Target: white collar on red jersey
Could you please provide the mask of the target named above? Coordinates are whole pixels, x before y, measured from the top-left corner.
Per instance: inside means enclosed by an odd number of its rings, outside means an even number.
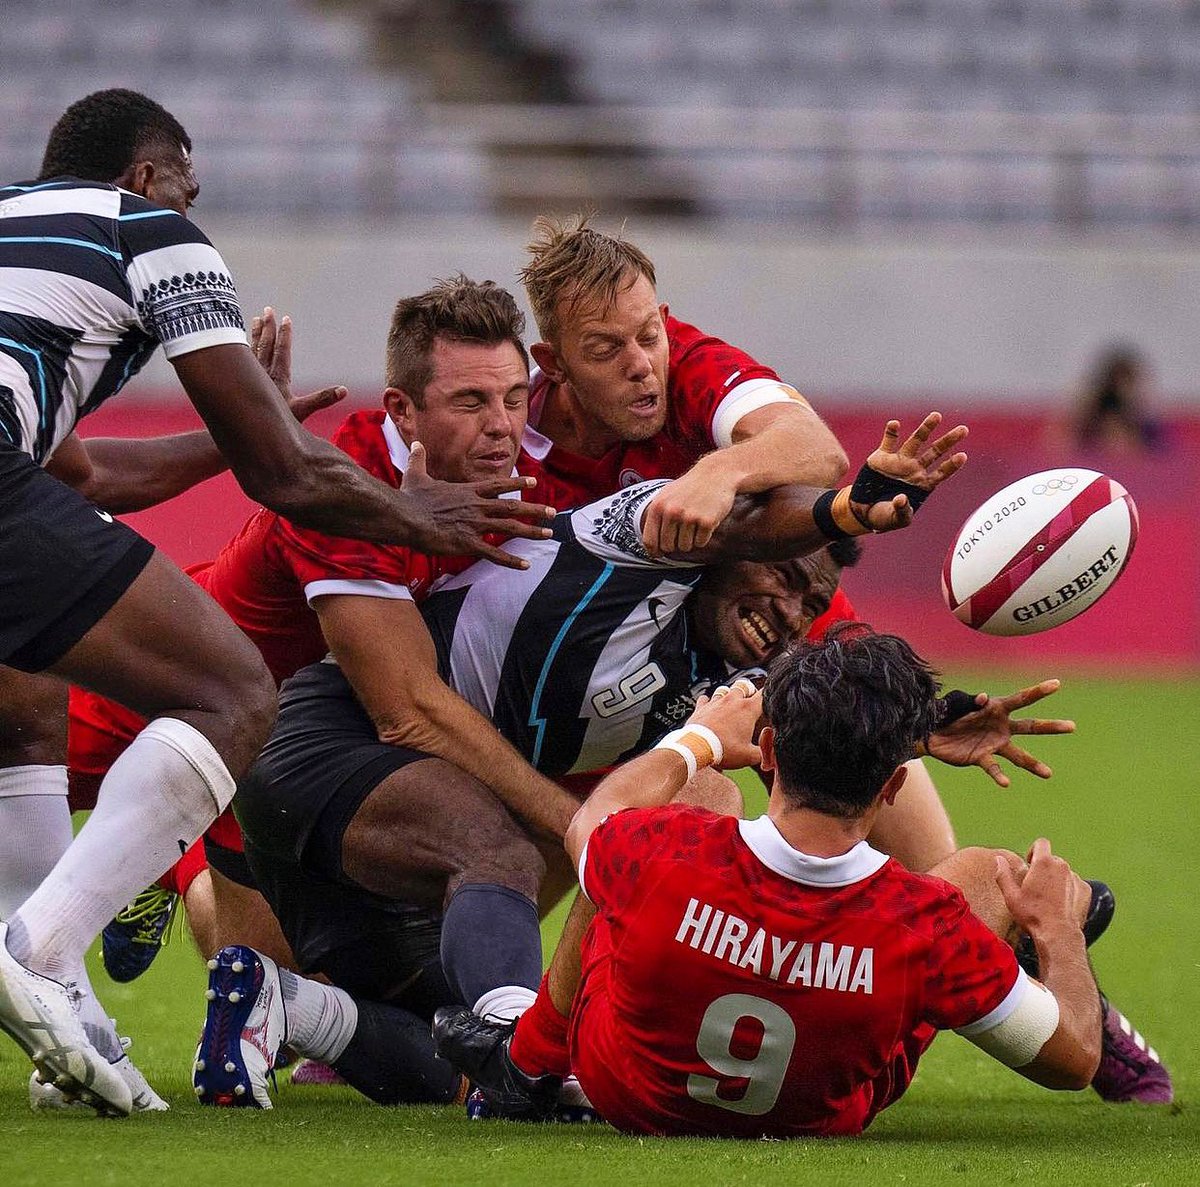
[[[403,439],[398,429],[390,415],[385,415],[383,422],[383,433],[390,459],[398,474],[403,474],[407,468],[410,456],[410,449]]]
[[[395,423],[390,416],[385,414],[382,427],[389,457],[397,473],[403,476],[409,463],[411,449],[404,441]],[[499,495],[500,498],[521,500],[521,491],[512,491]],[[513,478],[519,475],[515,466],[512,472]]]
[[[526,453],[537,460],[543,460],[548,454],[553,445],[553,441],[538,430],[536,425],[540,418],[550,383],[539,367],[535,366],[530,373],[530,392],[528,416],[522,439],[522,447]]]
[[[766,815],[753,820],[744,820],[739,823],[739,831],[743,841],[760,861],[775,873],[801,884],[822,887],[843,887],[863,880],[874,874],[889,860],[887,855],[875,850],[863,839],[846,853],[833,857],[817,857],[802,852],[792,847],[784,838],[772,820]]]

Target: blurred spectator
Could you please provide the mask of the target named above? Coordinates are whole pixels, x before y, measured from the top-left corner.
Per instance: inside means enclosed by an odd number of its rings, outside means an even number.
[[[1150,371],[1145,359],[1138,351],[1124,344],[1117,344],[1106,350],[1099,358],[1075,409],[1072,429],[1075,443],[1086,448],[1133,454],[1160,450],[1164,445],[1163,424],[1146,408]]]

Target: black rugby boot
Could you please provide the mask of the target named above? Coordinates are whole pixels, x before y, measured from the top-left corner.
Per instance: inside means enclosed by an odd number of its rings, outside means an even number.
[[[1107,929],[1112,920],[1115,909],[1115,897],[1110,887],[1101,881],[1088,879],[1088,884],[1092,890],[1092,898],[1082,929],[1086,946],[1090,947]],[[1039,964],[1034,942],[1028,934],[1023,934],[1015,948],[1018,962],[1027,974],[1034,977],[1039,976]]]

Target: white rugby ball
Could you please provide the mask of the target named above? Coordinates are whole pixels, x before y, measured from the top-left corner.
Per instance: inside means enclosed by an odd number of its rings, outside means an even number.
[[[1120,483],[1094,470],[1066,467],[1032,474],[1004,488],[968,517],[947,553],[942,572],[942,592],[948,606],[960,621],[981,632],[1002,637],[1040,633],[1074,618],[1096,602],[1111,587],[1131,557],[1138,534],[1139,518],[1133,499]]]

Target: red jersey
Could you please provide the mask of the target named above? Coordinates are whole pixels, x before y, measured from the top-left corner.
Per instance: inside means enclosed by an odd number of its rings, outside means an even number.
[[[856,1134],[905,1089],[917,1059],[937,1030],[968,1026],[995,1013],[1014,993],[1019,973],[1014,954],[973,915],[958,890],[939,879],[914,874],[862,842],[841,858],[812,858],[791,848],[768,818],[741,822],[691,806],[616,813],[592,832],[581,862],[581,886],[599,910],[584,942],[582,980],[570,1020],[571,1064],[596,1109],[621,1130],[751,1137]]]
[[[310,599],[323,594],[346,593],[405,600],[424,597],[436,576],[461,571],[474,561],[469,557],[432,557],[408,548],[337,537],[298,527],[269,510],[260,508],[212,561],[192,566],[187,573],[208,592],[259,649],[278,684],[329,651]],[[144,725],[144,719],[129,709],[89,691],[72,686],[70,699],[69,766],[78,773],[101,776]],[[381,410],[353,412],[338,428],[331,441],[371,474],[391,486],[399,488],[409,451],[391,419]]]
[[[673,317],[665,319],[669,346],[666,396],[668,412],[665,428],[647,441],[617,443],[599,459],[568,453],[537,431],[537,421],[552,383],[543,372],[533,373],[529,418],[518,463],[519,472],[539,478],[534,497],[561,510],[580,506],[639,481],[682,476],[702,455],[732,443],[732,427],[747,413],[765,405],[791,399],[776,373],[744,352]]]

